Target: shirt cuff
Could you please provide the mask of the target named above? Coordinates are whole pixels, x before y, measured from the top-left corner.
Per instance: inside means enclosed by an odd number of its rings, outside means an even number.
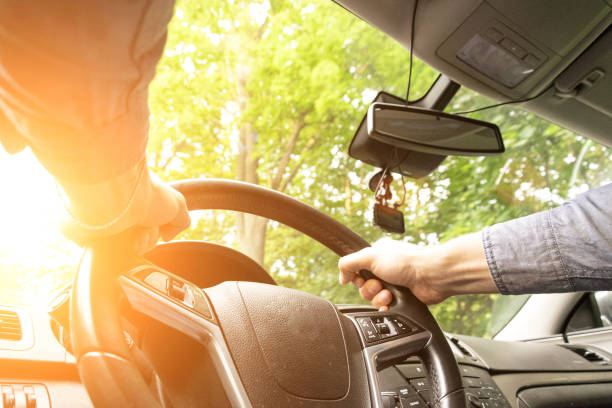
[[[568,277],[567,267],[564,263],[551,218],[550,210],[488,227],[483,230],[483,245],[486,258],[491,275],[500,293],[505,294],[544,293],[553,293],[573,291],[574,289]]]
[[[137,165],[120,175],[99,183],[84,184],[59,181],[67,198],[66,209],[70,216],[64,229],[73,240],[78,241],[90,238],[96,238],[113,235],[136,225],[146,213],[152,188],[151,179],[145,158],[142,158]]]

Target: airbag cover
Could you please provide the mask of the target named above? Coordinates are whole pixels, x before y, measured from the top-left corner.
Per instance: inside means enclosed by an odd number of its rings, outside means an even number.
[[[255,343],[247,346],[254,349],[249,358],[258,359],[254,354],[260,354],[266,367],[258,373],[261,377],[267,371],[280,388],[286,393],[298,398],[322,400],[343,400],[348,394],[350,381],[348,349],[345,340],[346,323],[333,305],[324,299],[295,290],[270,285],[247,282],[227,282],[216,287],[207,289],[233,354],[232,339],[236,334],[235,326],[240,323],[240,315],[246,317],[245,325],[240,328],[242,339],[240,343],[243,347],[251,341]],[[241,299],[241,302],[232,302],[229,308],[228,296]]]

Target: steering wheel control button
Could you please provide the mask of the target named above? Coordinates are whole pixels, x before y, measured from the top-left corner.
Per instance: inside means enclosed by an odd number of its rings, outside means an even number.
[[[167,292],[169,296],[174,298],[179,301],[184,302],[186,297],[188,288],[186,284],[176,279],[171,278],[167,280]]]
[[[427,380],[423,378],[424,379],[414,379],[410,380],[410,384],[418,391],[423,391],[431,389]]]
[[[401,387],[397,389],[397,392],[400,397],[404,397],[412,395],[415,395],[416,393],[411,387],[405,386],[407,387]]]
[[[406,396],[408,397],[401,396],[400,399],[402,408],[425,408],[426,406],[422,399],[421,399],[416,395],[412,396]]]
[[[381,338],[376,329],[372,321],[369,317],[360,317],[356,319],[366,340],[366,342],[371,343],[377,341]]]
[[[398,337],[407,336],[425,331],[407,319],[394,314],[377,312],[364,315],[363,313],[352,315],[360,329],[365,342],[369,346],[372,344],[394,339]]]
[[[405,364],[403,365],[398,365],[397,367],[403,376],[408,379],[424,378],[426,376],[424,368],[422,364]]]
[[[433,399],[433,395],[431,391],[429,390],[421,390],[423,391],[419,391],[419,395],[427,404],[432,405]]]
[[[185,307],[198,313],[209,320],[214,320],[208,302],[204,293],[200,288],[188,281],[186,281],[166,271],[152,267],[148,267],[145,269],[134,272],[133,276],[142,283]]]
[[[402,406],[399,397],[395,394],[386,392],[382,392],[384,393],[381,393],[382,407],[385,408],[402,408]]]
[[[418,330],[414,327],[410,326],[407,322],[403,320],[398,317],[395,316],[390,318],[390,320],[393,325],[398,333],[398,334],[402,335],[403,334],[407,334]]]
[[[391,334],[389,326],[385,323],[377,323],[376,326],[376,328],[379,334],[382,335],[389,335]]]

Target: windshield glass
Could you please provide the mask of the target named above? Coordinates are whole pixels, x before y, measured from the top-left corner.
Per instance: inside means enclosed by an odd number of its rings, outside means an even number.
[[[373,198],[367,183],[377,169],[348,157],[348,145],[371,100],[381,89],[404,98],[408,81],[410,56],[402,46],[328,0],[279,2],[210,1],[178,0],[166,47],[150,92],[151,120],[148,158],[150,167],[165,180],[202,177],[218,177],[243,180],[279,190],[309,204],[334,217],[371,242],[387,236],[419,244],[433,244],[500,222],[555,206],[578,193],[610,181],[610,150],[508,105],[468,116],[499,124],[506,146],[506,154],[484,158],[447,158],[439,169],[424,179],[406,180],[405,235],[386,234],[371,225]],[[61,236],[57,222],[64,211],[53,181],[28,151],[11,157],[2,152],[0,156],[0,187],[5,194],[0,203],[0,224],[3,228],[0,251],[0,303],[46,305],[53,288],[72,279],[81,251]],[[207,211],[195,213],[193,226],[178,238],[206,239],[232,246],[261,263],[280,284],[317,294],[338,303],[363,303],[354,287],[338,285],[337,255],[289,228],[249,215]],[[431,308],[445,330],[481,336],[494,334],[513,313],[494,295],[457,296]],[[416,99],[428,90],[438,74],[414,57],[411,99]],[[494,103],[462,88],[446,111],[465,110]]]

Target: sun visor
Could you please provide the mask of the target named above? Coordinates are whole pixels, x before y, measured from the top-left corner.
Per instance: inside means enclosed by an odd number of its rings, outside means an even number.
[[[561,98],[574,98],[584,104],[612,118],[612,29],[609,29],[596,41],[555,80],[556,95]]]

